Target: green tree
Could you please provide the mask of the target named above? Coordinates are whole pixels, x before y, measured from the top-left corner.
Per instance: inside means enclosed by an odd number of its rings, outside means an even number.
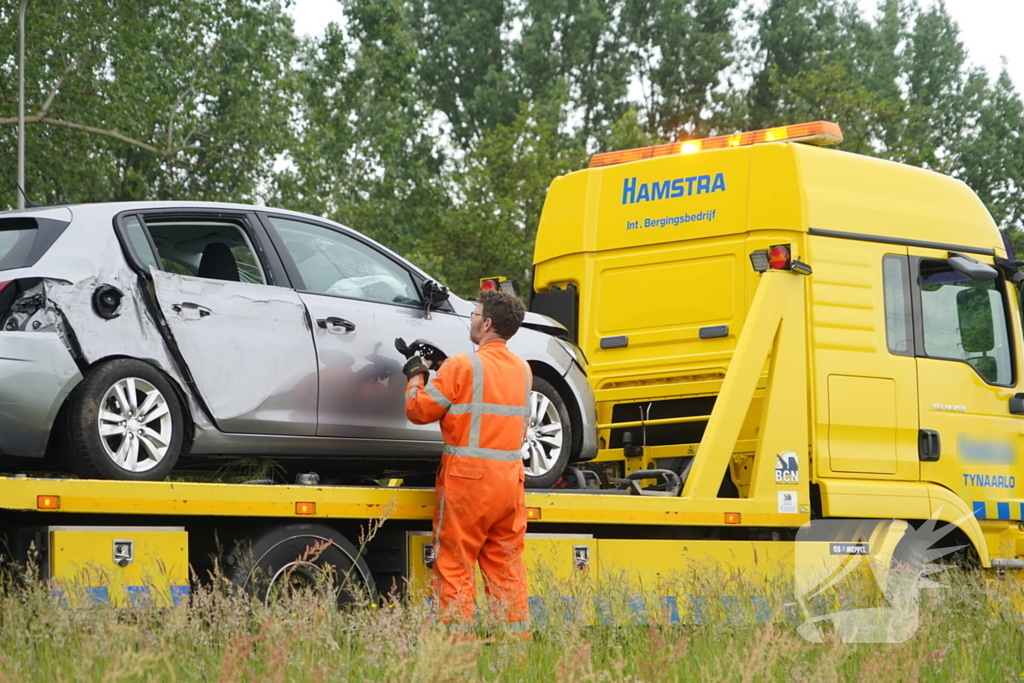
[[[34,201],[48,203],[160,198],[253,199],[269,177],[275,156],[287,149],[290,139],[290,106],[294,98],[290,63],[298,43],[290,20],[275,0],[167,0],[157,3],[90,0],[68,3],[55,0],[30,1],[26,21],[26,186]],[[15,149],[17,93],[16,40],[11,39],[0,50],[0,150]],[[6,0],[0,7],[0,31],[12,38],[17,35],[17,0]],[[14,204],[13,186],[4,182],[0,203]]]
[[[446,253],[442,234],[443,216],[452,207],[441,173],[446,157],[431,129],[433,113],[423,95],[425,89],[419,77],[422,59],[411,26],[410,8],[400,0],[361,0],[346,3],[347,26],[331,25],[322,40],[308,46],[302,57],[300,114],[301,134],[291,153],[293,168],[278,175],[273,202],[337,220],[380,241],[402,254],[413,256],[416,263],[441,277]]]
[[[646,113],[648,132],[665,140],[708,134],[710,117],[705,114],[714,106],[713,92],[721,83],[723,73],[733,60],[733,34],[732,15],[738,4],[738,0],[625,0],[623,14],[638,83],[643,94],[643,108]]]

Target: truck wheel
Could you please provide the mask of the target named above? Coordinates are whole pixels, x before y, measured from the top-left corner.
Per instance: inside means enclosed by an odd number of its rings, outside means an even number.
[[[65,459],[79,477],[99,479],[161,481],[170,472],[179,457],[183,441],[183,420],[181,407],[172,385],[157,369],[146,363],[132,359],[118,359],[101,364],[90,371],[71,396],[65,436]]]
[[[235,585],[266,604],[308,590],[329,592],[334,595],[339,608],[352,603],[361,597],[373,597],[374,585],[368,566],[356,547],[332,528],[319,524],[296,524],[269,529],[260,536],[253,538],[251,548],[241,547],[236,550],[236,555],[243,555],[228,572],[228,576]]]
[[[530,414],[530,423],[523,449],[526,488],[550,488],[563,473],[571,454],[572,432],[568,411],[562,398],[550,383],[534,375],[532,391],[528,403]]]

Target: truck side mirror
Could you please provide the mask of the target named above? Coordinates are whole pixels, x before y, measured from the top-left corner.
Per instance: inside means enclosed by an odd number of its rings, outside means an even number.
[[[988,281],[995,280],[999,274],[998,270],[994,267],[962,254],[953,252],[949,252],[948,264],[958,273],[974,281]]]

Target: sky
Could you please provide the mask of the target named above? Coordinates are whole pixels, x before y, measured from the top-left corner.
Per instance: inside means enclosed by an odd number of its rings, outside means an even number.
[[[994,79],[1001,69],[1001,59],[1005,57],[1008,61],[1008,69],[1019,93],[1024,91],[1024,38],[1021,34],[1024,23],[1024,0],[945,0],[947,10],[960,26],[961,39],[968,52],[970,62],[985,67]],[[338,0],[293,0],[290,10],[299,33],[318,37],[330,22],[340,22],[344,16]],[[863,6],[865,11],[874,15],[879,0],[856,0]],[[926,6],[939,0],[922,0],[922,4]]]

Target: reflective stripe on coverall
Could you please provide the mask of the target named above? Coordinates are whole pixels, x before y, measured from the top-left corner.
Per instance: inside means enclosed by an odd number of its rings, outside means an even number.
[[[423,424],[439,420],[445,446],[437,477],[434,522],[434,582],[443,621],[474,621],[475,565],[478,561],[483,574],[485,590],[499,616],[510,623],[514,630],[525,630],[528,616],[528,599],[525,568],[522,557],[526,527],[523,466],[521,448],[529,422],[528,400],[533,378],[527,363],[510,352],[503,341],[493,341],[482,346],[474,355],[456,355],[445,361],[436,375],[426,385],[421,374],[409,380],[406,396],[406,415],[412,423]]]

